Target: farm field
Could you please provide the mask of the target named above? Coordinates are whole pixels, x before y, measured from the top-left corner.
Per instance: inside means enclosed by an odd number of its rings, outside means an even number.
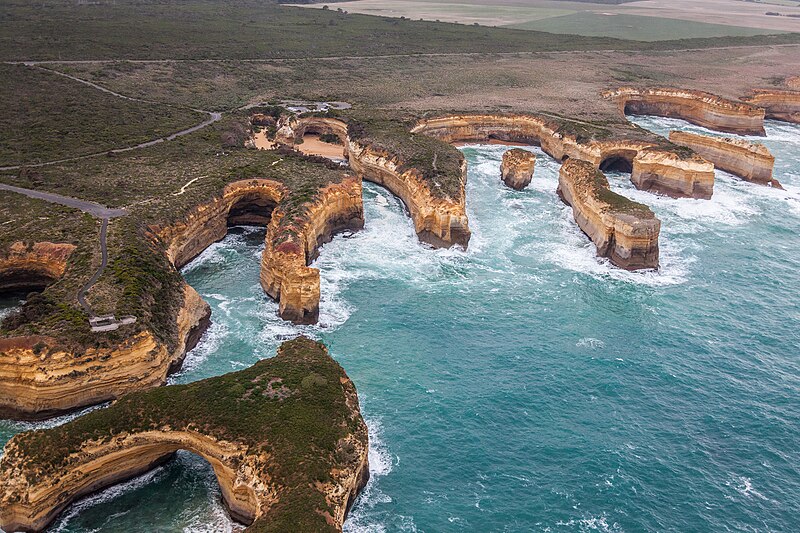
[[[779,33],[771,30],[690,21],[677,19],[623,14],[597,13],[586,11],[567,15],[509,25],[513,28],[588,36],[614,37],[645,41],[656,41],[674,39],[733,36],[748,36]]]
[[[446,0],[356,0],[345,2],[337,2],[334,7],[350,12],[389,17],[398,17],[489,26],[504,26],[557,33],[617,37],[652,41],[656,40],[699,37],[740,36],[800,31],[800,18],[788,17],[800,14],[800,3],[790,0],[745,1],[741,0],[678,0],[667,3],[651,0],[618,3],[547,0],[460,0],[450,2]],[[630,19],[604,20],[610,15],[643,17],[668,20],[661,24],[654,20]],[[323,8],[323,3],[301,5],[308,8]],[[767,15],[767,12],[780,14],[781,16]]]

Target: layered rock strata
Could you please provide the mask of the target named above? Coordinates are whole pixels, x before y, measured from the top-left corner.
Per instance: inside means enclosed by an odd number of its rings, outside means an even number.
[[[623,87],[618,89],[604,92],[603,97],[616,101],[622,114],[651,115],[682,119],[697,125],[721,132],[745,135],[765,135],[764,124],[764,110],[748,103],[726,99],[713,94],[701,91],[672,88],[650,88],[642,89],[630,87]]]
[[[659,244],[660,222],[647,206],[632,201],[609,190],[609,184],[603,173],[587,162],[569,158],[561,167],[557,192],[564,202],[572,207],[574,219],[583,232],[596,244],[598,256],[608,257],[614,265],[629,270],[657,268],[659,263]]]
[[[276,142],[295,146],[306,132],[337,135],[345,147],[345,155],[352,169],[366,180],[382,185],[403,201],[411,216],[419,239],[436,247],[467,246],[470,236],[465,200],[466,164],[461,164],[461,191],[457,198],[437,196],[424,176],[422,169],[407,165],[400,155],[358,140],[352,139],[348,132],[348,126],[343,120],[321,117],[292,117],[281,122],[276,138]]]
[[[795,91],[764,89],[754,89],[752,95],[742,99],[748,102],[764,109],[766,118],[793,123],[800,123],[800,91]]]
[[[318,247],[331,239],[334,234],[346,230],[356,230],[363,227],[363,206],[361,180],[351,176],[318,191],[310,198],[299,201],[293,197],[283,184],[274,180],[254,179],[235,182],[226,186],[221,196],[196,208],[180,223],[154,230],[167,246],[167,255],[176,267],[183,266],[210,245],[226,236],[228,224],[245,223],[267,225],[265,248],[262,256],[260,280],[264,291],[279,302],[279,313],[282,318],[298,323],[316,323],[319,314],[320,282],[318,269],[307,267],[316,256]]]
[[[76,247],[71,244],[62,243],[40,242],[29,244],[19,241],[11,244],[7,251],[0,258],[0,291],[30,290],[41,289],[60,278],[66,270],[68,259]]]
[[[150,331],[143,331],[122,341],[119,345],[109,348],[89,348],[79,353],[60,347],[58,339],[42,336],[0,338],[0,418],[41,419],[63,412],[117,398],[128,392],[146,389],[164,384],[169,373],[179,367],[187,351],[194,346],[209,322],[210,308],[189,285],[184,285],[182,303],[177,317],[175,346],[170,346],[158,339]]]
[[[740,177],[746,181],[774,187],[782,188],[779,182],[772,177],[775,158],[765,146],[740,139],[714,137],[679,131],[671,131],[669,137],[671,142],[691,149],[714,164],[716,168]]]
[[[316,199],[305,204],[305,213],[299,217],[289,209],[282,206],[275,210],[267,230],[265,250],[262,255],[260,281],[265,291],[279,302],[279,316],[294,323],[309,324],[317,323],[319,312],[320,288],[320,270],[307,266],[317,255],[318,247],[331,240],[332,236],[340,231],[361,229],[364,223],[361,179],[350,177],[341,182],[328,185],[319,192]]]
[[[533,177],[536,160],[535,154],[523,149],[516,148],[504,152],[501,164],[501,180],[508,186],[516,190],[522,190],[529,185]]]
[[[43,531],[68,505],[80,497],[145,472],[169,458],[176,450],[189,450],[211,463],[231,516],[249,526],[246,531],[340,532],[349,508],[368,478],[368,437],[354,385],[321,344],[302,337],[283,344],[275,358],[260,361],[249,369],[185,385],[176,385],[126,396],[105,409],[97,410],[58,427],[18,434],[6,446],[0,464],[0,528],[9,531]]]
[[[574,134],[563,132],[558,124],[546,118],[527,114],[467,114],[438,117],[422,121],[411,131],[429,134],[446,142],[484,142],[495,139],[541,146],[542,150],[555,159],[561,161],[571,158],[585,160],[599,168],[615,161],[624,161],[631,174],[631,180],[637,188],[676,197],[710,198],[713,192],[714,174],[712,165],[697,155],[676,147],[665,147],[651,141],[627,139],[583,139]]]

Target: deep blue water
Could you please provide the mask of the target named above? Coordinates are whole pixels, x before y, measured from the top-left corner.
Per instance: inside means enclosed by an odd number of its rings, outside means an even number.
[[[502,146],[465,146],[469,166],[468,207],[473,237],[468,251],[431,249],[419,244],[399,201],[378,186],[365,184],[366,229],[326,244],[315,266],[322,270],[321,324],[297,328],[276,318],[277,306],[264,296],[257,281],[263,230],[239,227],[185,268],[185,277],[212,306],[214,324],[173,381],[186,382],[242,368],[273,354],[279,342],[302,332],[322,339],[356,383],[371,435],[371,482],[351,513],[345,530],[361,531],[796,531],[800,506],[800,260],[800,127],[770,122],[765,142],[777,157],[776,176],[788,190],[779,191],[746,183],[718,171],[713,200],[671,199],[635,190],[624,174],[609,175],[615,190],[650,205],[662,221],[661,268],[656,272],[624,272],[595,257],[594,249],[555,194],[558,164],[533,147],[539,158],[531,187],[519,193],[504,187],[498,176]],[[189,453],[126,485],[102,492],[66,512],[55,531],[229,531],[235,527],[226,517],[210,467]],[[673,127],[700,130],[679,121],[637,117],[636,122],[661,134]],[[0,422],[1,439],[30,426]]]

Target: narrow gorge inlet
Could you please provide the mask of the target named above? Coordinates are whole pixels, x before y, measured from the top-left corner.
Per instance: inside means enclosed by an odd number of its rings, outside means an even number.
[[[278,0],[47,0],[43,3],[9,0],[0,7],[0,312],[0,533],[271,533],[795,531],[800,503],[800,260],[800,7],[787,0],[679,0],[666,7],[642,0],[478,0],[457,4],[379,0],[294,4]]]

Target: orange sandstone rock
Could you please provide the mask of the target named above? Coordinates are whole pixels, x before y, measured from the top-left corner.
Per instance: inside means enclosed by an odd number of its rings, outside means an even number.
[[[752,95],[742,99],[748,102],[764,109],[766,118],[793,123],[800,123],[800,91],[791,91],[767,89],[754,89]]]
[[[690,148],[714,164],[716,168],[738,176],[747,181],[782,188],[777,180],[772,178],[775,158],[765,146],[738,139],[714,137],[673,130],[670,134],[670,141],[676,144]]]
[[[576,223],[581,229],[596,245],[598,255],[609,258],[614,265],[630,270],[657,268],[659,263],[659,250],[658,239],[660,231],[660,222],[647,206],[632,201],[609,190],[608,182],[603,173],[588,162],[570,159],[562,165],[559,176],[558,194],[564,202],[571,206]]]
[[[40,289],[59,279],[64,274],[70,254],[77,248],[73,244],[44,242],[39,242],[29,245],[20,241],[11,244],[6,254],[0,254],[0,290]]]
[[[523,190],[531,181],[533,176],[536,160],[535,154],[523,149],[516,148],[507,151],[503,154],[501,166],[501,178],[506,185],[517,190]]]
[[[722,132],[746,135],[765,135],[763,122],[764,118],[764,109],[748,103],[726,99],[707,92],[674,88],[645,88],[623,87],[618,89],[604,92],[603,97],[617,101],[621,114],[647,115],[680,118],[697,125]]]

